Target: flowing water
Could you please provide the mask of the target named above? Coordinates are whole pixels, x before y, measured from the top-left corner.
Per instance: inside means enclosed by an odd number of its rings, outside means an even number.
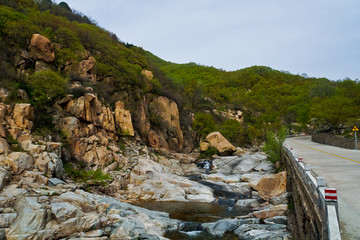
[[[235,206],[236,200],[249,198],[250,194],[243,194],[232,191],[230,191],[222,185],[202,180],[199,175],[191,175],[187,178],[198,182],[213,189],[214,195],[217,199],[215,203],[192,202],[177,202],[175,201],[171,202],[151,201],[147,200],[132,202],[132,204],[141,207],[151,210],[160,211],[169,213],[170,218],[176,219],[184,221],[181,227],[176,231],[166,232],[165,237],[174,240],[218,240],[220,239],[227,240],[240,239],[234,233],[226,233],[224,237],[221,238],[213,236],[202,229],[201,223],[214,222],[224,218],[232,218],[249,214],[253,209],[249,209],[239,208]],[[203,161],[198,164],[198,167],[204,169],[205,173],[209,173],[211,166],[211,161]]]

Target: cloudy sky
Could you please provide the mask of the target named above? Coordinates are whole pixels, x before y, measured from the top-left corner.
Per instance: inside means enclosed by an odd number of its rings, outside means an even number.
[[[306,74],[313,77],[326,77],[332,80],[344,79],[346,77],[353,79],[360,78],[360,0],[354,0],[195,0],[65,0],[71,8],[79,11],[88,16],[100,26],[116,34],[122,41],[139,46],[165,60],[177,63],[186,63],[191,62],[223,69],[230,71],[256,65],[266,65],[278,70],[288,71],[294,74]]]

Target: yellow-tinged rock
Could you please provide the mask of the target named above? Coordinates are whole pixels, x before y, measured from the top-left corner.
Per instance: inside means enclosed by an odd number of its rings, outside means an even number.
[[[30,47],[29,45],[30,53],[30,57],[35,60],[42,60],[46,62],[53,62],[55,59],[55,53],[53,49],[53,47],[49,39],[39,34],[33,34],[31,40]]]
[[[211,146],[210,143],[206,142],[201,142],[200,145],[200,151],[204,152],[204,151],[208,150]]]
[[[255,217],[259,219],[263,219],[272,218],[276,216],[282,216],[286,215],[286,212],[288,208],[286,204],[281,204],[283,205],[279,205],[269,208],[271,209],[259,210],[261,211],[256,211],[253,213]]]
[[[278,196],[282,194],[286,191],[286,171],[277,174],[264,177],[259,181],[256,187],[260,197],[266,201],[268,201],[272,198]]]
[[[208,135],[207,136],[205,140],[206,142],[210,143],[211,146],[216,148],[222,156],[223,155],[230,155],[236,151],[236,148],[219,132],[213,132]]]
[[[118,101],[115,105],[115,119],[116,127],[121,130],[122,134],[128,135],[130,136],[134,136],[134,129],[133,127],[131,115],[129,110],[126,110],[124,104],[120,101]]]

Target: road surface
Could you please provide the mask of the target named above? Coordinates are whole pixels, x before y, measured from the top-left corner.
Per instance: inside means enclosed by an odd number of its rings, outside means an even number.
[[[317,176],[325,177],[328,187],[337,188],[340,221],[342,240],[360,240],[360,150],[352,150],[320,144],[312,142],[310,136],[302,136],[300,137],[289,138],[284,142],[288,146],[293,147],[294,151],[299,157],[303,157],[303,161],[307,164],[309,164]]]

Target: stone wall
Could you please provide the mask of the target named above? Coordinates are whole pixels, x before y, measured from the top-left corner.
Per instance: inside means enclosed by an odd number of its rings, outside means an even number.
[[[313,133],[312,136],[312,141],[323,144],[332,145],[330,146],[335,146],[348,149],[354,149],[355,147],[355,140],[351,139],[347,139],[342,137],[327,133]],[[360,139],[358,142],[358,149],[360,149]]]
[[[309,240],[320,239],[326,239],[326,237],[323,228],[324,220],[323,222],[324,215],[319,217],[319,213],[316,210],[312,200],[309,192],[306,187],[306,184],[303,180],[296,168],[293,161],[286,154],[287,180],[287,191],[290,193],[289,206],[288,227],[292,234],[295,239]]]

